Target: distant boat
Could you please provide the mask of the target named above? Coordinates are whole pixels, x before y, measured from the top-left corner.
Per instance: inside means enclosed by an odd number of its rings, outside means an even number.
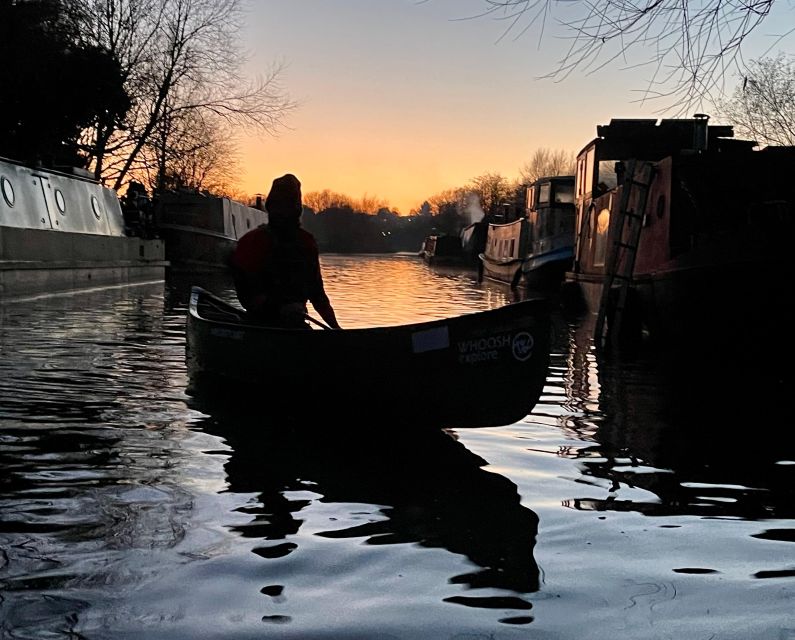
[[[229,258],[239,238],[250,230],[268,222],[267,213],[262,209],[248,206],[225,197],[211,195],[194,190],[181,190],[161,193],[155,198],[154,225],[166,245],[166,256],[173,270],[184,271],[212,271],[227,268]]]
[[[742,353],[742,344],[760,343],[760,336],[781,333],[784,343],[795,276],[795,269],[791,254],[795,241],[795,192],[791,186],[795,168],[795,147],[759,147],[755,141],[735,140],[732,126],[708,125],[708,116],[697,114],[693,119],[612,119],[609,125],[597,126],[597,137],[578,154],[576,196],[577,217],[575,262],[565,277],[566,299],[593,315],[596,343],[638,341],[645,337],[657,343],[716,346]]]
[[[0,158],[0,300],[47,293],[56,293],[79,289],[164,280],[166,265],[164,245],[162,239],[134,236],[126,228],[120,202],[115,191],[105,187],[81,169],[63,171],[33,167],[5,158]]]
[[[489,223],[487,233],[485,247],[480,256],[483,277],[508,284],[514,287],[523,286],[534,290],[549,291],[557,289],[563,280],[564,273],[571,267],[574,253],[574,231],[576,214],[574,204],[574,176],[554,176],[542,178],[529,185],[526,190],[526,200],[523,215],[510,219]]]
[[[453,235],[438,234],[440,235],[430,235],[425,238],[420,254],[424,261],[428,264],[434,264],[438,265],[447,264],[461,264],[464,260],[464,253],[462,247],[460,237]]]

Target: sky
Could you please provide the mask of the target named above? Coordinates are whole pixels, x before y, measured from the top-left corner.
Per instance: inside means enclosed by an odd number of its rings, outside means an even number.
[[[479,16],[484,6],[483,0],[251,0],[244,35],[248,74],[263,74],[275,64],[284,66],[279,78],[284,91],[299,104],[278,133],[241,139],[241,188],[248,193],[267,193],[273,178],[289,172],[299,176],[305,193],[327,189],[358,199],[367,196],[381,199],[405,215],[426,199],[447,189],[462,187],[477,176],[495,172],[513,181],[537,148],[577,152],[596,136],[596,127],[615,118],[663,118],[664,103],[641,101],[649,69],[627,69],[632,60],[589,73],[579,69],[561,82],[542,77],[554,71],[567,46],[562,30],[549,22],[542,33],[538,28],[506,33],[507,22]],[[769,52],[777,22],[769,19],[755,34],[755,52]],[[790,25],[795,13],[791,6],[783,16]],[[784,41],[794,50],[792,39]]]

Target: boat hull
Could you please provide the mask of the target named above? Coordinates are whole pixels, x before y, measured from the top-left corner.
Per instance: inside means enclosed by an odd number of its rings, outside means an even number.
[[[4,299],[98,287],[103,287],[164,280],[167,262],[163,258],[163,242],[129,237],[113,237],[11,228],[0,228],[0,296]]]
[[[224,197],[208,195],[192,191],[164,192],[155,200],[154,211],[155,227],[159,236],[165,240],[167,259],[171,266],[171,271],[204,272],[224,270],[228,268],[229,260],[239,238],[249,231],[267,222],[267,213],[263,210],[247,206]]]
[[[522,273],[521,269],[522,265],[522,260],[518,259],[503,261],[494,260],[484,254],[480,254],[482,277],[498,282],[515,286],[519,283]]]
[[[164,240],[171,271],[209,272],[229,269],[229,260],[237,243],[236,239],[197,228],[161,225],[158,230],[160,237]]]
[[[0,296],[3,300],[89,288],[114,286],[164,280],[167,264],[162,239],[137,237],[127,234],[119,201],[114,191],[83,175],[26,166],[13,161],[0,158]]]
[[[483,427],[509,424],[525,418],[537,402],[546,380],[551,334],[548,304],[542,300],[527,300],[498,309],[442,320],[402,326],[343,330],[291,330],[260,327],[242,323],[240,314],[197,287],[193,289],[187,324],[187,358],[192,394],[197,397],[225,389],[220,395],[243,407],[252,405],[266,412],[273,406],[302,415],[376,417],[379,423],[394,421],[426,424],[438,427]],[[222,319],[212,319],[213,309],[223,308]]]

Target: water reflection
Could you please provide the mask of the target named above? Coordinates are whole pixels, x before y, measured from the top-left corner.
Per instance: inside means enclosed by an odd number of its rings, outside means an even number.
[[[597,638],[723,637],[730,628],[747,637],[785,637],[792,627],[787,590],[793,574],[792,560],[795,453],[789,421],[789,379],[763,367],[739,368],[686,353],[670,365],[644,356],[616,359],[598,357],[576,326],[560,319],[547,388],[532,415],[512,426],[459,432],[464,446],[446,432],[389,429],[381,411],[347,439],[326,420],[289,429],[279,422],[198,413],[187,406],[184,337],[185,310],[192,277],[149,291],[134,289],[0,305],[0,638],[246,638],[501,637],[510,631],[498,623],[532,624],[536,636],[575,638],[587,631]],[[472,283],[470,274],[432,271],[418,259],[326,256],[329,292],[349,325],[363,326],[492,308],[511,301],[507,286]],[[196,283],[232,295],[228,284],[203,280]],[[322,384],[322,375],[311,374],[306,384]],[[484,458],[501,474],[488,472]]]
[[[181,319],[164,312],[163,282],[155,285],[113,288],[0,305],[0,523],[0,637],[81,637],[76,630],[86,610],[112,600],[113,594],[158,572],[152,553],[177,547],[185,537],[194,498],[181,482],[194,453],[185,446],[187,417],[182,400],[184,384]]]
[[[794,517],[795,505],[792,477],[795,454],[795,434],[787,427],[780,406],[770,400],[788,392],[789,382],[778,367],[771,368],[738,366],[731,358],[699,353],[636,353],[626,357],[615,353],[598,356],[591,345],[587,327],[581,325],[570,328],[568,377],[565,387],[573,414],[569,427],[581,437],[595,442],[571,453],[581,461],[582,473],[602,487],[606,480],[610,495],[605,499],[573,498],[568,505],[578,509],[639,511],[648,515],[684,514],[755,519]],[[631,489],[647,490],[645,499]]]
[[[392,430],[382,433],[350,428],[341,433],[301,427],[290,429],[270,428],[262,420],[231,418],[209,418],[198,425],[203,431],[222,436],[233,450],[225,466],[230,491],[257,494],[256,504],[245,507],[251,522],[233,527],[240,535],[263,540],[254,552],[266,559],[280,557],[292,552],[297,545],[289,539],[303,526],[302,511],[310,504],[306,498],[290,498],[291,492],[312,491],[323,503],[357,503],[377,506],[382,518],[355,525],[325,528],[314,535],[332,539],[361,538],[369,545],[415,544],[466,556],[478,569],[451,577],[449,582],[473,589],[502,589],[521,594],[533,592],[539,588],[539,572],[533,554],[539,519],[531,510],[521,505],[516,485],[506,478],[482,469],[486,462],[459,443],[452,433],[439,430]],[[474,607],[494,607],[495,597],[459,596],[447,600]],[[528,609],[530,603],[518,596],[499,597],[500,608]]]

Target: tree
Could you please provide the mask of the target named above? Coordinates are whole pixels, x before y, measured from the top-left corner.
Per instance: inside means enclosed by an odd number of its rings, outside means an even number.
[[[303,199],[304,205],[317,213],[332,209],[343,209],[348,208],[353,210],[352,202],[351,198],[345,195],[333,192],[329,188],[321,191],[311,192],[304,194]]]
[[[737,87],[730,98],[719,103],[720,114],[737,129],[739,135],[768,145],[795,145],[795,56],[780,54],[775,57],[756,60],[749,63],[748,72],[741,85]]]
[[[99,122],[118,122],[130,108],[130,100],[124,88],[120,66],[111,53],[103,47],[82,42],[74,24],[57,0],[29,0],[25,2],[3,2],[0,6],[0,70],[0,153],[25,161],[36,161],[84,166],[87,160],[80,154],[79,140],[82,130]]]
[[[477,195],[479,199],[480,205],[484,212],[489,215],[499,215],[504,204],[512,201],[513,197],[513,190],[512,186],[508,180],[499,174],[491,173],[487,173],[470,180],[469,187],[470,192]]]
[[[169,142],[163,146],[164,150],[162,162],[157,164],[158,170],[156,174],[149,176],[148,185],[150,189],[158,188],[167,189],[189,188],[209,191],[218,195],[229,193],[233,191],[239,166],[236,147],[232,142],[231,132],[222,120],[198,111],[186,111],[178,118],[164,120],[158,130],[158,135]]]
[[[560,21],[570,36],[570,45],[557,66],[547,77],[563,79],[576,69],[591,71],[622,61],[629,67],[649,66],[651,75],[643,98],[664,98],[680,111],[686,111],[706,100],[721,96],[724,74],[730,66],[743,67],[742,49],[747,39],[769,16],[776,0],[703,0],[687,2],[680,0],[591,0],[579,3],[562,3],[555,0],[482,0],[485,6],[482,15],[490,15],[509,22],[506,31],[522,33],[537,23],[543,27],[558,12],[572,15]]]
[[[576,164],[576,158],[574,153],[559,149],[553,150],[546,148],[539,148],[534,152],[529,161],[520,168],[520,180],[526,184],[530,184],[543,177],[562,175],[574,175]]]
[[[371,196],[364,194],[361,199],[352,203],[354,210],[373,215],[377,214],[379,210],[385,209],[389,210],[389,203],[386,201],[376,196]]]
[[[263,77],[249,81],[240,73],[245,60],[238,43],[243,17],[242,0],[62,0],[79,23],[85,40],[107,49],[121,65],[126,90],[133,99],[133,107],[123,123],[98,123],[84,137],[84,149],[91,157],[96,175],[109,179],[117,190],[133,173],[155,174],[155,184],[165,186],[169,172],[169,158],[177,157],[186,114],[194,114],[193,123],[213,117],[234,128],[274,134],[283,124],[284,118],[297,106],[285,94],[279,84],[281,66],[275,66]]]

